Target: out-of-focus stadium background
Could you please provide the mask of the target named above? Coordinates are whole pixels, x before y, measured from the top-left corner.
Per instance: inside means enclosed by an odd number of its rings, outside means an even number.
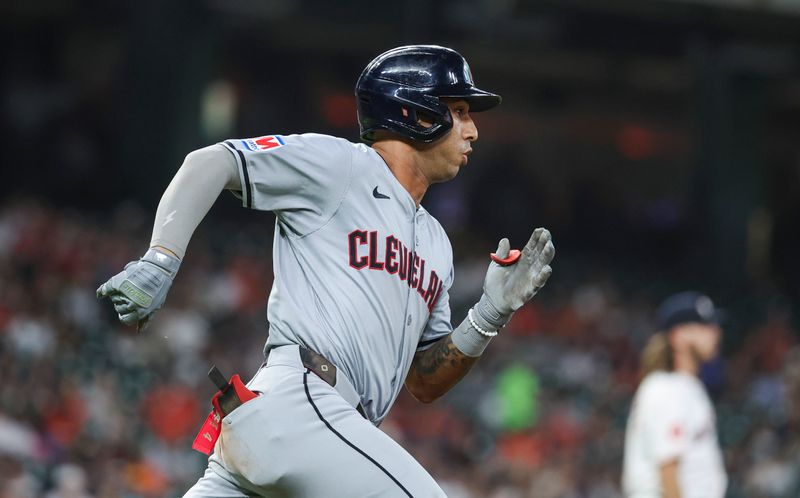
[[[409,42],[451,45],[468,58],[478,84],[504,96],[501,108],[475,117],[481,135],[470,162],[455,181],[432,188],[423,202],[451,234],[457,265],[452,299],[456,323],[479,295],[489,250],[506,234],[519,246],[535,225],[550,227],[558,250],[554,275],[544,292],[518,314],[473,371],[449,396],[429,406],[403,395],[382,427],[413,453],[453,497],[618,498],[624,423],[637,379],[637,354],[652,331],[652,308],[670,292],[690,288],[706,291],[727,311],[723,357],[702,372],[717,409],[718,427],[730,478],[729,497],[800,497],[800,351],[796,312],[800,291],[800,4],[795,0],[514,1],[510,0],[331,2],[316,0],[170,0],[110,1],[30,0],[0,4],[0,498],[142,497],[178,496],[199,477],[206,461],[189,446],[207,411],[212,388],[205,375],[211,362],[249,377],[259,364],[266,331],[264,307],[271,280],[272,214],[245,211],[231,195],[223,195],[196,234],[167,303],[145,334],[120,327],[109,304],[96,301],[93,289],[146,249],[157,200],[188,151],[228,137],[313,131],[358,139],[352,87],[363,65],[383,50]]]

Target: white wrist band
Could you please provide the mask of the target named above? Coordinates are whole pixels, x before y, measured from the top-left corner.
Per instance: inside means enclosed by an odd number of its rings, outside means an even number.
[[[498,331],[487,331],[477,325],[472,316],[473,310],[471,307],[468,311],[467,317],[471,326],[482,335],[490,338],[498,335]]]

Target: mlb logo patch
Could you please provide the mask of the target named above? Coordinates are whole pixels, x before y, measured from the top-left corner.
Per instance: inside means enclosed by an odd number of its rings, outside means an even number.
[[[250,151],[269,150],[282,146],[285,144],[283,140],[280,136],[275,135],[273,136],[264,136],[256,138],[242,140],[243,145]]]

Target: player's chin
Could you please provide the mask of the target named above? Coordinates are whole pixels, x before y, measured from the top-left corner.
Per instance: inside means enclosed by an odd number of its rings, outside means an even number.
[[[465,167],[468,163],[468,156],[465,154],[461,154],[458,159],[454,160],[450,169],[454,171],[454,176],[459,172],[461,168]]]
[[[447,176],[444,180],[444,181],[448,181],[454,179],[458,174],[460,170],[461,166],[459,165],[453,165],[447,170],[446,175]]]
[[[453,159],[442,163],[439,167],[436,172],[436,177],[432,179],[432,183],[439,183],[448,181],[454,179],[458,174],[461,167],[461,163],[457,160]]]

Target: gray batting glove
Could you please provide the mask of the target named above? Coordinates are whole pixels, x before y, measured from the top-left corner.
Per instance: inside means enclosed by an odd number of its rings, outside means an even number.
[[[141,259],[129,263],[125,266],[123,271],[114,276],[97,289],[97,296],[110,298],[121,322],[126,325],[132,325],[136,324],[139,331],[144,330],[155,312],[162,307],[169,289],[181,263],[180,259],[150,248]]]
[[[516,251],[511,251],[508,239],[504,238],[500,241],[496,252],[493,256],[486,275],[483,288],[484,292],[479,302],[473,308],[474,312],[492,330],[500,329],[510,318],[512,314],[532,298],[545,284],[553,271],[549,265],[553,258],[555,251],[550,232],[543,228],[537,228],[517,258],[515,259]]]

